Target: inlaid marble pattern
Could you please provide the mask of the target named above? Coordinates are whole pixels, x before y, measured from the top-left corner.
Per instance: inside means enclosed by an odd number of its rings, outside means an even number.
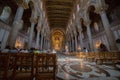
[[[111,64],[98,65],[94,62],[90,62],[80,59],[79,59],[74,56],[75,57],[71,56],[60,55],[59,53],[58,58],[58,71],[57,78],[60,80],[120,80],[120,64],[113,65]]]

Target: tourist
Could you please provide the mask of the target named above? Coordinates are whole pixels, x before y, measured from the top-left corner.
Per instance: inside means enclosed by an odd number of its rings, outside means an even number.
[[[88,52],[88,49],[84,47],[83,48],[82,52]]]

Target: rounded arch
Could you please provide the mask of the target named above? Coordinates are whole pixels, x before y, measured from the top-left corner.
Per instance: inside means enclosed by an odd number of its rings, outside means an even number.
[[[89,17],[89,18],[91,21],[90,27],[91,27],[92,32],[98,32],[99,30],[99,26],[98,25],[100,18],[101,20],[99,13],[98,15],[95,11],[95,6],[94,5],[90,5],[87,10]]]
[[[11,8],[9,6],[5,6],[3,9],[3,10],[0,16],[0,19],[5,22],[8,20],[11,14]]]
[[[33,1],[29,1],[29,3],[28,4],[31,9],[35,8],[34,7],[34,2]]]
[[[65,35],[65,29],[59,27],[59,29],[57,26],[56,28],[52,28],[51,31],[52,34],[55,30],[59,30],[62,31]]]
[[[98,0],[90,0],[89,4],[86,6],[86,12],[89,13],[89,10],[91,6],[95,8],[95,11],[98,3]]]
[[[81,25],[82,31],[82,37],[85,38],[87,34],[86,30],[87,31],[86,25],[84,23],[84,18],[80,18]]]

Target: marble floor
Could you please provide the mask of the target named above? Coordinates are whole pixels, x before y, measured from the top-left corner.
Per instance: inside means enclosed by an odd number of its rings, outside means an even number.
[[[58,58],[58,67],[57,80],[120,80],[120,64],[113,65],[109,64],[98,65],[94,62],[90,62],[80,59],[75,56],[68,56],[58,53],[57,52]]]

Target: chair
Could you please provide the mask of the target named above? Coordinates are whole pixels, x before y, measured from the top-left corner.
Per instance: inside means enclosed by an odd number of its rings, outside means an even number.
[[[16,59],[13,72],[13,80],[33,80],[34,76],[34,72],[33,65],[34,67],[33,63],[33,59],[34,57],[33,56],[35,55],[28,53],[18,53],[16,56],[16,57],[15,61]]]
[[[95,53],[93,52],[87,52],[87,56],[86,54],[87,58],[87,60],[90,61],[94,61],[95,57]]]
[[[9,62],[9,55],[6,53],[0,53],[0,80],[7,80],[8,78],[8,74]]]
[[[36,72],[35,76],[36,80],[56,80],[56,67],[57,69],[56,65],[56,61],[57,63],[56,58],[56,54],[36,54]]]
[[[113,54],[111,53],[113,52],[105,52],[105,61],[108,62],[108,61],[112,61]]]
[[[95,59],[97,64],[103,64],[103,63],[105,59],[105,52],[96,52],[96,58]]]
[[[119,62],[120,58],[120,52],[112,52],[112,60],[113,64],[114,64],[118,62]]]

